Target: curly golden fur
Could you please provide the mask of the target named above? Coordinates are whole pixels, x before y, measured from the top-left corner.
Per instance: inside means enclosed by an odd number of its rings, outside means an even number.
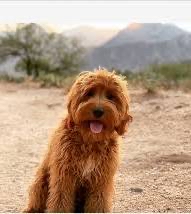
[[[110,72],[105,69],[101,69],[90,72],[82,72],[72,86],[68,95],[68,113],[59,126],[53,135],[46,155],[36,174],[36,178],[30,189],[29,198],[29,202],[25,212],[112,212],[112,200],[114,181],[114,176],[118,165],[119,147],[118,137],[124,134],[128,123],[132,118],[129,114],[129,100],[127,87],[127,83],[122,76],[118,76],[114,72]]]

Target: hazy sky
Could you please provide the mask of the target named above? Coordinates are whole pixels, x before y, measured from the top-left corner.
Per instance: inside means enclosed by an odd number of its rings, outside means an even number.
[[[127,1],[129,2],[121,1],[58,1],[23,1],[0,1],[0,28],[2,28],[2,24],[11,24],[25,22],[33,22],[48,25],[52,30],[61,31],[65,28],[70,28],[82,25],[89,25],[98,27],[121,28],[126,26],[132,22],[150,22],[173,23],[187,30],[191,31],[191,2],[187,1]]]

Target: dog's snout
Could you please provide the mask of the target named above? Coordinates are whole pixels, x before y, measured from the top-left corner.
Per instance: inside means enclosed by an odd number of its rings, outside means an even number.
[[[97,108],[93,110],[93,113],[96,118],[100,118],[104,113],[104,112],[103,108]]]

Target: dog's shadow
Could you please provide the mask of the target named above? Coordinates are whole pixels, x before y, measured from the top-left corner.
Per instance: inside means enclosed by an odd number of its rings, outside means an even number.
[[[85,205],[86,200],[88,196],[87,195],[87,190],[84,186],[80,186],[77,190],[76,192],[75,201],[75,206],[74,213],[84,213],[85,211],[84,207]]]

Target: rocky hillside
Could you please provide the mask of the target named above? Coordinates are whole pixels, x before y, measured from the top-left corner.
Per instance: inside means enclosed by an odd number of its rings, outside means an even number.
[[[137,24],[132,24],[118,33],[117,35],[100,47],[94,49],[88,54],[87,59],[88,65],[87,67],[91,69],[100,66],[104,66],[110,68],[115,68],[123,70],[137,70],[154,63],[160,63],[177,62],[191,59],[191,34],[173,25],[167,24]]]

